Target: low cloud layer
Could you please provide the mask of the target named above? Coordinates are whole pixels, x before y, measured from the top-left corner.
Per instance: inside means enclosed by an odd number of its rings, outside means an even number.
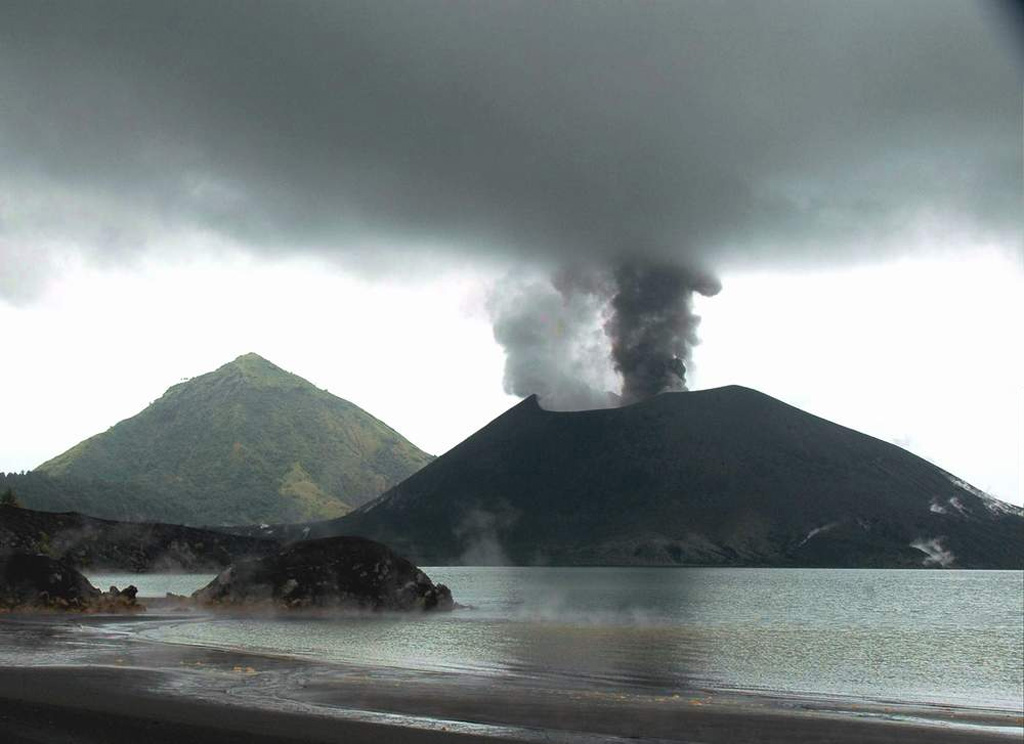
[[[539,291],[560,306],[531,326],[540,308],[511,304],[523,287],[498,287],[496,338],[538,337],[538,347],[509,346],[509,389],[530,393],[520,370],[561,342],[541,332],[551,317],[590,315],[589,326],[564,325],[561,337],[581,343],[548,356],[550,396],[593,347],[592,331],[599,330],[629,399],[637,375],[673,381],[674,370],[632,360],[632,349],[653,345],[666,365],[685,361],[696,330],[687,308],[692,292],[712,292],[716,272],[739,266],[792,266],[878,259],[898,250],[909,234],[953,230],[1018,248],[1021,166],[1021,57],[997,4],[942,0],[724,3],[636,2],[394,2],[55,2],[14,0],[0,9],[0,297],[28,302],[67,253],[98,262],[127,263],[146,251],[179,252],[207,237],[262,255],[316,253],[369,271],[395,271],[408,260],[472,260],[545,272],[550,279]],[[648,317],[624,312],[645,308],[664,281],[678,290]],[[596,295],[565,276],[607,281]]]

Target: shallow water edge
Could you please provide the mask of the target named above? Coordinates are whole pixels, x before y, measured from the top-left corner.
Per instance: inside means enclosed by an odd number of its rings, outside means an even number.
[[[831,741],[888,740],[897,736],[904,741],[1019,741],[1024,725],[1019,712],[946,705],[914,705],[822,696],[766,695],[763,691],[681,690],[670,694],[584,690],[533,690],[511,681],[462,674],[368,667],[156,642],[144,638],[148,629],[206,622],[205,616],[187,618],[154,615],[147,618],[4,618],[0,623],[3,653],[0,683],[12,672],[51,674],[70,690],[93,684],[97,673],[116,699],[119,689],[143,687],[150,699],[330,718],[423,731],[470,734],[496,741],[542,741],[568,742],[624,739],[646,741],[731,741],[738,730],[752,731],[750,741],[815,741],[826,731]],[[48,701],[58,687],[47,681]]]

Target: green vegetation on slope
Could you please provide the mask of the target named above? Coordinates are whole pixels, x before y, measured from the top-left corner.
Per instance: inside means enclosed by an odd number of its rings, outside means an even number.
[[[310,520],[335,517],[375,497],[433,459],[365,411],[250,353],[214,371],[174,386],[142,412],[85,441],[45,463],[36,470],[57,485],[50,491],[74,491],[75,484],[90,483],[90,513],[98,516],[144,518],[186,512],[182,521],[192,524],[237,524]],[[93,507],[103,486],[136,494],[128,514],[115,503],[109,509]],[[57,506],[23,488],[19,492],[27,506],[46,509]]]
[[[0,488],[11,488],[20,504],[51,512],[73,512],[128,521],[157,521],[176,524],[184,523],[191,518],[192,512],[188,505],[178,501],[176,496],[152,492],[141,486],[67,477],[53,478],[39,471],[31,471],[24,473],[0,473]]]

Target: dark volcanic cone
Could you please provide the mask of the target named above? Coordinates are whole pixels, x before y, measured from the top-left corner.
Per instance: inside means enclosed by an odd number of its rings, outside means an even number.
[[[528,398],[378,500],[341,519],[315,525],[311,534],[359,534],[386,542],[419,563],[495,562],[577,564],[660,564],[889,567],[941,566],[1020,569],[1024,542],[1024,512],[984,494],[928,462],[893,445],[821,419],[755,391],[736,386],[697,392],[664,394],[622,409],[556,413],[541,409],[534,398]]]

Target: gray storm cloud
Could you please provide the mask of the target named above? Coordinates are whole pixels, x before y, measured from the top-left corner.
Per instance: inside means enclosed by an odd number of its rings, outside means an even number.
[[[634,1],[264,2],[58,2],[9,0],[0,8],[0,296],[28,302],[67,251],[101,262],[127,262],[146,252],[177,251],[209,234],[259,255],[314,253],[366,271],[389,272],[409,260],[467,260],[546,272],[550,279],[528,289],[517,282],[501,283],[493,300],[496,336],[509,352],[506,384],[517,393],[542,392],[556,406],[605,397],[608,384],[629,400],[678,385],[697,333],[690,298],[715,291],[715,275],[738,266],[792,266],[878,259],[890,255],[915,228],[954,229],[1018,248],[1021,159],[1021,60],[995,4],[937,0],[710,3]],[[604,371],[578,373],[603,352]]]

